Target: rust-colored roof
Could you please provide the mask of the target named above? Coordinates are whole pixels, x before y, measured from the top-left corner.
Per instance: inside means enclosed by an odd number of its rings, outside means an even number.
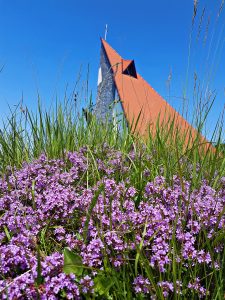
[[[122,59],[122,71],[124,72],[132,62],[132,60],[126,60]]]
[[[103,39],[101,39],[103,45],[113,71],[115,82],[124,112],[126,118],[129,124],[135,123],[139,116],[140,116],[139,122],[137,124],[137,130],[141,135],[145,135],[149,129],[149,124],[152,128],[153,132],[155,131],[157,121],[161,124],[170,120],[174,119],[177,128],[183,133],[189,132],[194,139],[198,132],[170,105],[135,71],[137,77],[124,74],[124,72],[132,63],[135,69],[134,61],[130,60],[125,60]],[[201,139],[203,143],[207,141],[202,137]],[[186,145],[188,142],[188,135],[186,138]]]

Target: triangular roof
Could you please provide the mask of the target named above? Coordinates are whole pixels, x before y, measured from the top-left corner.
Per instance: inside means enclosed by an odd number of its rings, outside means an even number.
[[[102,38],[101,41],[112,69],[117,90],[121,101],[125,116],[129,124],[136,122],[139,117],[139,121],[137,124],[137,130],[141,135],[145,135],[149,129],[149,126],[152,126],[153,131],[155,130],[157,121],[161,124],[172,119],[175,120],[175,123],[179,130],[184,133],[189,132],[193,139],[197,136],[197,132],[181,115],[158,94],[137,72],[133,60],[125,60]],[[135,71],[136,76],[129,75],[126,71],[129,67],[131,65],[134,73]],[[187,135],[186,140],[187,145],[189,138]],[[206,142],[202,136],[202,142]]]

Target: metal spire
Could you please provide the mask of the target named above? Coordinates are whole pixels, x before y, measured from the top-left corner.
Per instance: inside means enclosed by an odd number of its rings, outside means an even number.
[[[108,27],[107,23],[105,26],[105,37],[104,35],[105,41],[107,39]]]

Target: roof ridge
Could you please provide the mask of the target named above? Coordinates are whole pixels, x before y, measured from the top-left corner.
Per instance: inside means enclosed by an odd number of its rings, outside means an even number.
[[[101,38],[101,41],[105,48],[105,44],[104,46],[105,43],[108,47],[110,47],[112,51],[122,59],[123,59],[121,55],[113,48],[109,45],[105,39]]]

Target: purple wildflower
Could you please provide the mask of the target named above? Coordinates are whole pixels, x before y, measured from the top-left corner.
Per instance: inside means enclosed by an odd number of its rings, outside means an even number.
[[[160,281],[162,282],[158,282],[158,286],[160,286],[162,290],[163,296],[167,298],[172,291],[173,293],[174,288],[173,283],[166,281]]]
[[[94,293],[94,288],[93,290],[94,283],[91,277],[87,275],[85,277],[80,280],[80,283],[82,287],[82,291],[84,294],[89,293]]]
[[[199,297],[202,298],[207,294],[207,290],[202,286],[201,287],[200,280],[198,277],[193,280],[194,281],[189,282],[188,287],[191,290],[196,291],[194,292],[198,293]]]
[[[137,293],[141,293],[148,294],[150,291],[151,285],[148,279],[143,277],[144,276],[140,275],[139,276],[135,278],[133,284],[135,292],[135,293],[139,294]]]

